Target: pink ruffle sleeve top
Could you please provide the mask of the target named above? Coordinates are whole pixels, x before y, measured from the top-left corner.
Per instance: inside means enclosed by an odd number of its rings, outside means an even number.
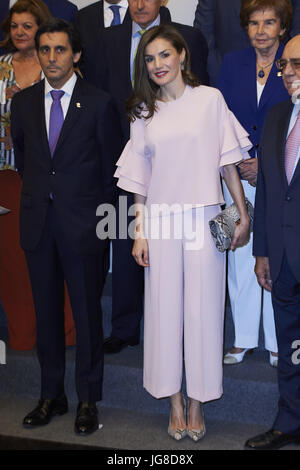
[[[114,176],[118,178],[117,185],[127,191],[146,196],[146,207],[150,208],[152,204],[166,204],[170,205],[185,204],[195,207],[219,204],[224,203],[220,179],[222,172],[222,166],[237,163],[244,159],[249,158],[248,151],[252,146],[247,133],[228,108],[221,93],[217,89],[201,85],[194,88],[187,86],[179,99],[168,102],[157,101],[158,108],[151,120],[137,119],[131,125],[130,139],[117,163],[118,167]]]

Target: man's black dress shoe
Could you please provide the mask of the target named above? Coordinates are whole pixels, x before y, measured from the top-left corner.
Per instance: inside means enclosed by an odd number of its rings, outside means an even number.
[[[264,433],[256,436],[246,441],[245,446],[247,449],[260,450],[273,450],[278,449],[286,445],[291,443],[300,444],[300,436],[294,436],[289,434],[285,434],[279,431],[272,429]]]
[[[74,429],[77,434],[82,435],[89,435],[95,431],[99,428],[98,417],[98,411],[95,403],[83,402],[78,403],[77,414]]]
[[[123,340],[119,338],[113,336],[107,337],[104,342],[104,353],[109,354],[118,353],[123,349],[128,346],[135,346],[139,344],[139,340]]]
[[[53,416],[58,415],[62,415],[68,412],[68,405],[66,396],[65,395],[60,398],[54,399],[40,399],[37,407],[26,416],[23,421],[23,426],[30,428],[37,426],[47,425],[51,420]]]

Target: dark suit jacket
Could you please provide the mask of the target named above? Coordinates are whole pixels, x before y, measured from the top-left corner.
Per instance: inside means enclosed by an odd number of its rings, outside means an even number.
[[[258,180],[257,184],[255,209],[253,255],[269,257],[271,276],[273,282],[277,279],[281,266],[282,258],[285,251],[291,269],[299,282],[300,280],[300,220],[299,216],[300,198],[300,166],[299,162],[289,186],[287,182],[284,163],[285,155],[285,144],[293,106],[290,98],[288,101],[278,104],[269,111],[266,119],[262,136],[260,151]]]
[[[23,179],[20,216],[21,245],[24,250],[33,251],[38,244],[44,227],[50,193],[52,193],[60,228],[71,249],[78,253],[94,253],[101,249],[96,233],[96,226],[100,219],[96,217],[97,206],[104,202],[111,203],[115,202],[115,182],[113,177],[116,161],[122,150],[121,132],[117,111],[113,105],[111,97],[104,92],[96,89],[86,82],[78,78],[53,158],[50,154],[45,121],[44,98],[44,81],[26,89],[15,95],[12,102],[11,126],[17,168]]]
[[[116,100],[120,113],[125,140],[129,139],[129,123],[125,109],[125,104],[132,91],[130,71],[131,38],[132,32],[132,22],[104,29],[99,39],[89,44],[85,51],[83,72],[85,77],[96,86],[98,86],[109,92]],[[205,85],[208,81],[208,77],[206,71],[206,63],[208,50],[206,42],[202,34],[192,27],[176,23],[172,23],[185,39],[191,52],[192,64],[192,70],[201,80]],[[165,20],[162,16],[161,21]]]
[[[75,5],[71,2],[67,0],[43,0],[44,2],[48,7],[52,15],[56,17],[62,18],[67,21],[72,22],[73,22],[76,14],[78,10],[76,5]]]
[[[2,23],[6,17],[9,9],[9,0],[4,0],[0,1],[0,42],[4,39],[3,32],[1,26]],[[0,48],[0,55],[2,55],[6,52],[4,48]]]
[[[300,34],[300,4],[299,0],[291,0],[291,2],[293,6],[293,20],[289,34],[291,38],[292,37],[298,34]]]
[[[209,50],[208,65],[208,72],[210,77],[211,85],[215,86],[217,82],[219,72],[224,55],[229,52],[247,47],[250,45],[247,34],[240,24],[240,12],[242,0],[198,0],[198,3],[195,15],[194,26],[200,29],[204,35],[208,43]],[[300,4],[299,0],[292,0],[294,12],[290,36],[293,36],[300,33]]]
[[[208,72],[210,77],[211,85],[215,86],[217,82],[218,74],[224,55],[229,52],[234,50],[246,48],[250,45],[248,36],[244,30],[240,25],[240,16],[241,0],[199,0],[195,15],[194,26],[202,31],[208,43],[209,52],[208,61]]]
[[[250,47],[240,51],[236,51],[226,54],[221,69],[218,83],[218,87],[222,93],[228,106],[249,134],[251,142],[254,146],[250,153],[253,158],[259,144],[264,121],[267,111],[275,104],[286,100],[289,96],[282,82],[282,78],[277,76],[276,64],[273,65],[258,106],[257,105],[256,68],[256,56],[254,48]],[[280,45],[276,55],[276,59],[281,57],[284,45]]]
[[[100,31],[104,29],[103,0],[101,0],[78,11],[76,15],[74,23],[80,34],[83,49],[87,44],[95,39]],[[128,8],[123,22],[131,21],[129,10]]]
[[[2,0],[0,3],[0,24],[2,23],[6,16],[8,12],[9,8],[9,0]],[[2,30],[0,34],[2,35]]]

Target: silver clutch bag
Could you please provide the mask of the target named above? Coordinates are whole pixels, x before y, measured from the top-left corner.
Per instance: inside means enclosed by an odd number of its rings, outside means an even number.
[[[238,210],[234,202],[215,217],[209,221],[210,231],[215,244],[218,251],[223,252],[230,248],[236,225],[240,218]],[[251,222],[250,226],[251,232],[253,229],[253,220],[254,210],[253,206],[249,200],[245,198],[246,205],[249,217]]]

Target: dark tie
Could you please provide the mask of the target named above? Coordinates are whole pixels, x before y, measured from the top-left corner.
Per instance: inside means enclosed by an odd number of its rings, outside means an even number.
[[[285,167],[288,184],[290,184],[294,171],[296,161],[298,154],[300,143],[300,112],[298,112],[297,119],[295,125],[290,133],[286,142],[285,159]]]
[[[112,10],[113,14],[113,19],[110,26],[113,26],[121,24],[120,11],[119,11],[121,7],[118,5],[111,5],[109,8]]]
[[[50,113],[49,132],[49,144],[51,156],[53,156],[61,130],[64,120],[63,112],[61,104],[61,99],[64,94],[64,91],[58,90],[52,90],[50,93],[53,101],[51,107]]]

